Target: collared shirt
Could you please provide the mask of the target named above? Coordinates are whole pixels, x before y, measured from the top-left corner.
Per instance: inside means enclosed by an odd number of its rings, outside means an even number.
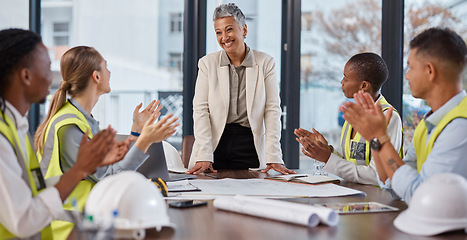
[[[377,179],[378,178],[375,163],[372,156],[369,165],[357,165],[349,161],[344,158],[344,151],[339,144],[329,158],[323,169],[328,172],[336,175],[348,181],[355,182],[363,184],[369,184],[374,185],[378,184]],[[399,152],[402,144],[402,122],[399,114],[395,114],[393,113],[387,128],[387,133],[390,138],[391,143],[395,146],[396,152]],[[381,93],[375,103],[381,100],[382,96]]]
[[[67,136],[59,138],[60,144],[60,158],[62,169],[67,172],[75,163],[80,143],[84,133],[75,125],[68,125],[61,128],[58,133],[59,136]],[[132,146],[129,150],[124,159],[114,164],[97,168],[96,172],[86,179],[96,182],[107,176],[126,170],[136,170],[149,156],[148,154],[144,153],[138,148]],[[100,131],[99,126],[99,122],[86,112],[82,107],[75,99],[71,98],[69,101],[74,106],[84,115],[90,127],[93,134],[94,135]]]
[[[409,203],[412,196],[417,187],[427,179],[435,174],[449,172],[459,174],[467,178],[467,161],[464,160],[467,155],[467,119],[463,118],[456,118],[448,124],[438,136],[429,155],[428,155],[419,174],[417,171],[417,158],[413,143],[410,146],[404,159],[405,164],[397,169],[393,176],[392,183],[388,180],[384,185],[380,181],[380,186],[387,189],[391,187],[397,195]],[[436,111],[426,115],[425,121],[427,126],[427,142],[431,135],[432,131],[445,115],[458,105],[462,101],[466,95],[466,91],[462,91],[452,98]]]
[[[227,121],[227,123],[237,123],[245,127],[250,127],[247,114],[246,97],[246,67],[253,67],[252,53],[249,48],[245,43],[246,53],[245,58],[242,63],[242,64],[236,67],[231,63],[229,57],[225,51],[222,52],[221,57],[220,66],[228,66],[230,71],[229,72],[230,98],[229,111]]]
[[[40,192],[36,197],[32,197],[32,193],[28,184],[22,179],[22,169],[19,163],[13,148],[9,142],[4,136],[0,134],[0,223],[4,226],[11,232],[19,237],[27,237],[39,232],[51,222],[55,218],[59,216],[62,212],[62,202],[60,198],[58,190],[54,187],[49,187]],[[25,140],[29,125],[27,118],[20,114],[13,105],[5,101],[6,105],[5,114],[15,121],[22,146],[22,149],[26,149]]]

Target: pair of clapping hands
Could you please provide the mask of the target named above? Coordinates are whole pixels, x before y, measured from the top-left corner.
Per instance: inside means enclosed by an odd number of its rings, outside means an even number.
[[[392,115],[393,109],[391,108],[383,114],[380,103],[374,104],[374,101],[370,94],[360,91],[354,94],[355,103],[349,102],[344,103],[339,109],[343,114],[343,118],[349,122],[355,131],[359,132],[364,139],[372,139],[376,137],[384,136],[386,134],[387,126]],[[302,146],[302,152],[309,157],[322,162],[327,162],[332,152],[332,148],[322,134],[313,128],[311,132],[300,128],[293,131],[297,137],[296,139]]]
[[[178,119],[177,117],[173,117],[173,114],[169,114],[158,121],[156,121],[160,114],[160,110],[162,107],[159,101],[154,100],[142,111],[140,111],[142,104],[137,105],[133,113],[133,122],[132,131],[141,134],[137,137],[131,136],[121,142],[116,143],[115,136],[116,132],[110,126],[106,129],[101,131],[97,134],[91,140],[87,140],[88,133],[85,134],[81,143],[78,155],[93,155],[87,158],[93,158],[95,162],[101,162],[96,167],[113,164],[123,159],[129,149],[130,143],[136,140],[134,145],[144,152],[146,152],[150,145],[164,140],[174,134],[179,123],[175,123]],[[82,148],[93,149],[91,150],[82,150]],[[91,173],[96,170],[90,168]],[[87,153],[80,153],[84,151]]]

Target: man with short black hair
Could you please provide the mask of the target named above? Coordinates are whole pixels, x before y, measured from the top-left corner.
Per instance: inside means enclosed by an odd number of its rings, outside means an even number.
[[[109,128],[102,131],[89,141],[86,133],[82,139],[78,155],[78,159],[74,167],[64,174],[53,187],[47,187],[38,163],[28,131],[28,122],[26,114],[32,103],[44,102],[49,92],[49,87],[52,81],[51,64],[47,49],[42,42],[40,36],[30,31],[17,29],[0,30],[0,154],[0,239],[24,238],[37,239],[53,239],[49,225],[52,220],[62,215],[62,203],[73,190],[77,184],[98,167],[104,165],[110,164],[114,162],[104,162],[106,155],[115,143],[115,131]]]
[[[430,177],[438,173],[451,172],[467,177],[467,162],[465,158],[467,154],[467,102],[466,93],[462,85],[462,75],[466,66],[467,47],[462,38],[450,29],[430,28],[415,37],[410,44],[410,54],[408,60],[409,69],[405,76],[409,82],[413,97],[424,99],[431,108],[415,130],[413,141],[404,160],[400,158],[391,143],[386,140],[386,119],[391,116],[392,110],[383,115],[381,107],[370,104],[371,98],[368,94],[361,92],[355,95],[356,104],[347,103],[341,108],[344,118],[349,122],[367,139],[371,139],[372,151],[375,161],[380,181],[380,186],[386,189],[393,189],[395,193],[409,203],[414,192],[421,183]]]

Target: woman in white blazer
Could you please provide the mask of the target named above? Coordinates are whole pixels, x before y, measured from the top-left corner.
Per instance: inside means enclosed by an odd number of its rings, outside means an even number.
[[[195,140],[189,165],[189,174],[197,174],[209,170],[214,172],[218,169],[235,169],[264,168],[263,172],[273,169],[281,173],[286,174],[295,172],[284,167],[280,145],[281,127],[280,119],[281,113],[278,80],[276,73],[274,60],[268,54],[250,49],[244,42],[247,32],[245,17],[240,9],[233,3],[219,5],[215,10],[213,19],[218,43],[224,50],[209,54],[199,60],[198,65],[199,69],[193,102],[194,132]]]

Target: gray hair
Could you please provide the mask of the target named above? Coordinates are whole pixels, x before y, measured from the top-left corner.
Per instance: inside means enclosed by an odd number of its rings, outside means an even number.
[[[233,3],[228,3],[226,4],[222,4],[217,7],[214,11],[213,17],[213,21],[215,21],[218,19],[226,17],[234,17],[235,21],[239,24],[240,27],[244,27],[246,23],[245,22],[245,16],[238,6]]]

